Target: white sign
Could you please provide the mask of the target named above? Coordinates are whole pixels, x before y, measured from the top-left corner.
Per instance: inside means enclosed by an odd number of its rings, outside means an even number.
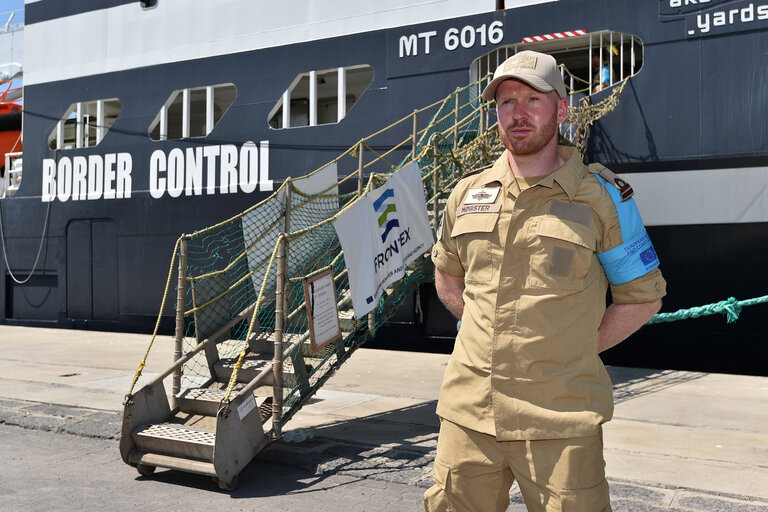
[[[435,241],[429,224],[423,186],[417,163],[411,163],[392,174],[384,185],[366,194],[349,208],[336,217],[334,225],[342,247],[348,271],[351,295],[356,318],[361,318],[373,309],[386,287],[404,277],[405,267],[430,248]]]
[[[256,408],[256,403],[253,394],[249,394],[249,396],[245,398],[243,402],[237,407],[238,414],[240,419],[241,420]]]
[[[454,27],[448,28],[442,39],[444,48],[449,51],[453,51],[461,47],[468,49],[477,45],[484,47],[489,44],[499,44],[504,38],[503,21],[497,20],[487,25],[485,23],[478,27],[468,25],[460,28]],[[439,35],[435,29],[429,31],[404,35],[399,38],[399,58],[419,55],[419,50],[425,55],[430,55],[433,44],[432,39]]]
[[[304,281],[304,296],[310,328],[310,339],[313,352],[322,348],[329,343],[341,336],[334,279],[332,270],[328,269],[318,275]]]

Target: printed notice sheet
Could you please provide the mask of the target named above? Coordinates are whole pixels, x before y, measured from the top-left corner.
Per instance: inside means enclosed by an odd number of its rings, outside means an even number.
[[[336,293],[332,270],[329,269],[317,275],[304,280],[304,293],[306,309],[310,328],[310,338],[313,352],[319,350],[331,342],[341,337],[341,331],[339,322]]]

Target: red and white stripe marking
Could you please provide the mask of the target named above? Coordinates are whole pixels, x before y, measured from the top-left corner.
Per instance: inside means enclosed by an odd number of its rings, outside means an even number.
[[[523,38],[521,42],[525,43],[538,42],[543,41],[559,39],[576,36],[585,35],[586,31],[582,29],[579,30],[569,31],[541,35]]]

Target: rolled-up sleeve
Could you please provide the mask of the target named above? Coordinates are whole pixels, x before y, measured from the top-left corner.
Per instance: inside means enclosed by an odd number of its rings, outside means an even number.
[[[659,268],[656,268],[644,275],[626,283],[615,285],[611,284],[611,293],[614,304],[634,304],[652,302],[662,298],[666,295],[666,282]]]
[[[453,225],[455,221],[455,193],[452,193],[446,202],[446,206],[441,218],[441,222],[436,243],[431,252],[431,258],[436,268],[446,273],[456,277],[463,277],[465,273],[462,265],[459,259],[455,240],[450,235],[453,229]]]
[[[438,241],[433,248],[431,257],[435,267],[444,272],[453,276],[460,277],[464,277],[464,270],[456,255],[448,252],[442,244]]]

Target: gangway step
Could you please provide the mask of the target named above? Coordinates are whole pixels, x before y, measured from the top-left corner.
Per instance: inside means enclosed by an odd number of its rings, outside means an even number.
[[[132,434],[139,451],[173,456],[188,459],[196,459],[209,462],[213,461],[216,432],[189,429],[172,423],[150,424],[139,428]]]
[[[198,415],[211,416],[216,416],[222,401],[226,395],[226,389],[196,388],[190,388],[178,394],[176,402],[181,412]],[[257,389],[255,398],[257,406],[261,410],[262,406],[266,401],[271,408],[272,399],[272,387],[262,386]],[[230,397],[234,397],[237,392],[234,390]],[[262,417],[262,424],[269,418]]]
[[[194,473],[209,476],[216,478],[217,476],[213,463],[204,461],[160,454],[135,451],[130,454],[129,458],[129,462],[136,465],[140,473],[146,476],[153,473],[155,468],[158,467]]]
[[[268,366],[272,364],[271,355],[267,354],[247,355],[243,361],[237,376],[237,382],[245,383],[249,382],[258,376],[260,372]],[[217,379],[222,382],[228,382],[232,375],[238,359],[236,356],[235,358],[222,358],[214,364],[214,368]],[[283,380],[286,385],[294,381],[294,376],[285,366],[283,369]],[[274,381],[273,375],[270,373],[262,382],[266,385],[272,385]]]

